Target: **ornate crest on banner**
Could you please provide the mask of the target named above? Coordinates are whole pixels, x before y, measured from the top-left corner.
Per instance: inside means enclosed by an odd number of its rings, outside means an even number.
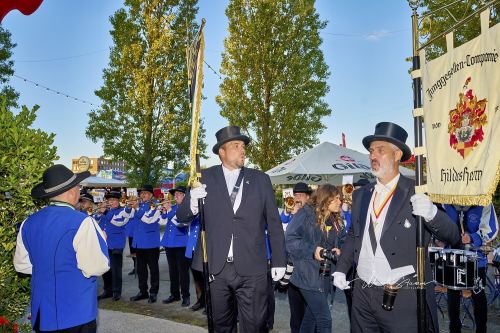
[[[483,140],[484,136],[483,128],[487,123],[487,116],[485,113],[487,102],[486,98],[479,100],[468,86],[471,81],[471,76],[465,82],[463,91],[459,95],[459,100],[456,105],[456,108],[449,112],[448,132],[450,135],[449,145],[454,149],[465,159],[470,152]]]

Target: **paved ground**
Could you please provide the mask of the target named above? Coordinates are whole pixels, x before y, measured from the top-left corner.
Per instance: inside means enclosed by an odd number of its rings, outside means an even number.
[[[100,302],[100,310],[98,325],[98,333],[110,333],[127,331],[137,333],[173,332],[177,333],[190,332],[206,332],[206,318],[200,311],[194,312],[186,308],[182,308],[179,302],[167,305],[162,304],[161,300],[169,297],[169,289],[168,266],[164,251],[160,256],[160,284],[159,301],[154,304],[148,304],[146,300],[130,303],[129,298],[138,292],[138,281],[136,277],[127,275],[134,265],[130,258],[124,257],[123,280],[123,290],[122,299],[117,302],[107,299]],[[331,310],[333,321],[333,332],[344,333],[349,332],[349,327],[344,294],[337,291]],[[274,333],[282,333],[289,332],[289,320],[290,316],[286,294],[276,293],[276,307]],[[500,298],[495,305],[489,307],[488,320],[488,332],[500,332]],[[439,315],[441,332],[447,332],[447,322],[446,311],[443,316]],[[196,301],[193,284],[191,282],[191,305]],[[463,332],[473,332],[473,329],[464,329]],[[466,320],[466,324],[470,325],[470,320]]]

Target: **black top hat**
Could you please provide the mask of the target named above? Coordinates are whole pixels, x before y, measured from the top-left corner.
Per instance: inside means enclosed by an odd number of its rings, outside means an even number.
[[[93,203],[94,201],[93,196],[88,193],[84,193],[80,195],[79,201],[81,201],[85,200],[89,201]]]
[[[403,154],[401,162],[408,160],[411,156],[411,149],[405,144],[408,134],[403,128],[396,124],[389,122],[381,122],[376,125],[375,130],[375,134],[367,136],[363,138],[362,142],[365,148],[369,149],[371,142],[376,141],[386,141],[391,143],[395,145],[402,150]]]
[[[112,198],[119,199],[121,198],[121,192],[117,191],[111,191],[105,194],[105,196],[106,199]]]
[[[60,164],[56,164],[45,170],[43,174],[43,181],[32,188],[31,193],[32,197],[38,199],[51,198],[63,193],[72,188],[90,176],[90,172],[86,171],[81,173],[74,173],[69,169],[63,165]]]
[[[225,143],[231,141],[239,140],[243,141],[245,145],[248,145],[250,141],[249,137],[248,137],[243,134],[241,134],[240,127],[236,126],[228,126],[223,128],[216,132],[215,137],[216,135],[217,142],[214,146],[212,150],[214,154],[218,154],[219,148]]]
[[[361,179],[359,179],[356,183],[355,181],[353,185],[356,187],[361,187],[366,185],[370,183],[369,180],[368,180],[364,178]]]
[[[144,185],[140,188],[138,190],[139,195],[141,193],[139,192],[145,191],[149,192],[153,194],[154,194],[153,186],[149,184],[146,184]]]
[[[306,183],[300,182],[296,184],[295,185],[293,188],[293,193],[302,193],[311,194],[313,191]]]
[[[180,192],[185,194],[186,192],[186,187],[184,186],[178,186],[178,187],[170,189],[169,191],[172,195],[176,192]]]

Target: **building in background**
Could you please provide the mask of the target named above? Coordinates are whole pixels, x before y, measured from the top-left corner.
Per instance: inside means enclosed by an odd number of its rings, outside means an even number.
[[[83,156],[81,157],[72,159],[72,164],[71,168],[73,172],[82,172],[82,165],[88,164],[88,170],[93,176],[97,175],[100,171],[107,170],[114,170],[124,172],[126,168],[125,161],[115,161],[110,159],[103,156],[99,157],[87,157]]]

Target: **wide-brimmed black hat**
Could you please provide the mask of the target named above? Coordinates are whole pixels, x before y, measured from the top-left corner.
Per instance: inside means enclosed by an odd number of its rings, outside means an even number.
[[[153,186],[149,184],[146,184],[144,185],[140,188],[138,190],[139,195],[141,193],[139,192],[146,191],[152,193],[154,196],[154,193]]]
[[[81,173],[74,173],[69,169],[63,165],[57,164],[46,169],[43,174],[43,181],[32,188],[31,192],[31,196],[37,199],[51,198],[63,193],[72,188],[90,176],[90,172],[86,171]]]
[[[311,194],[313,191],[306,183],[300,182],[296,184],[295,185],[293,188],[293,193],[302,193]]]
[[[169,192],[173,195],[176,192],[180,192],[185,194],[186,192],[186,187],[184,186],[179,186],[175,188],[173,188],[167,191]]]
[[[219,148],[225,143],[231,141],[239,140],[243,141],[246,146],[250,142],[250,138],[241,133],[240,127],[236,126],[228,126],[223,128],[216,132],[215,137],[216,135],[217,142],[213,148],[213,153],[218,155]]]
[[[80,195],[79,201],[85,201],[83,200],[89,201],[93,203],[94,201],[93,196],[91,194],[87,193],[84,193]]]
[[[384,141],[389,142],[397,146],[403,153],[401,160],[401,162],[408,160],[411,156],[411,149],[405,144],[408,134],[403,128],[396,124],[389,122],[381,122],[376,125],[375,130],[375,134],[367,136],[362,140],[364,147],[368,150],[372,141]]]
[[[111,191],[105,194],[105,196],[106,199],[112,198],[119,199],[121,198],[121,192],[117,191]]]

